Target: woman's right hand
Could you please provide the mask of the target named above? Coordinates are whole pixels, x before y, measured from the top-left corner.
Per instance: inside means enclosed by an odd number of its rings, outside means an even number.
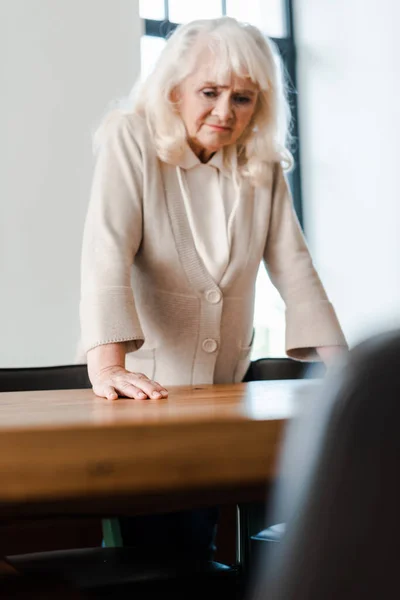
[[[147,376],[141,373],[134,373],[129,371],[124,368],[126,351],[124,343],[109,343],[111,344],[100,345],[88,351],[87,356],[89,378],[92,384],[93,390],[96,395],[112,400],[116,400],[120,396],[142,400],[147,398],[156,399],[166,398],[168,395],[168,391],[158,383],[149,379]]]
[[[91,381],[94,393],[98,396],[106,398],[110,400],[116,400],[119,396],[141,400],[148,399],[160,399],[168,397],[168,391],[158,383],[149,379],[147,376],[141,373],[133,373],[120,366],[111,366],[99,370],[96,374],[92,374]]]

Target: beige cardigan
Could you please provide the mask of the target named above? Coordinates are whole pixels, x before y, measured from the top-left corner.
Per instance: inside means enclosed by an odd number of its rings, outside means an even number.
[[[141,372],[165,385],[240,382],[249,366],[252,338],[255,283],[260,262],[264,259],[269,275],[286,303],[286,347],[289,355],[298,359],[315,359],[317,346],[346,345],[345,340],[334,311],[315,270],[293,209],[291,198],[280,165],[271,163],[269,185],[255,189],[246,181],[241,182],[241,197],[234,222],[230,261],[219,285],[214,282],[197,253],[180,191],[176,166],[161,167],[144,121],[138,116],[121,114],[108,124],[97,161],[84,234],[82,258],[82,293],[80,306],[83,358],[88,350],[99,345],[115,342],[127,342],[126,366],[133,371]]]

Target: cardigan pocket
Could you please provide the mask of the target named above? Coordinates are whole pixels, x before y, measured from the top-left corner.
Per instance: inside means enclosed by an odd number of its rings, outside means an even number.
[[[254,338],[255,334],[255,330],[253,329],[251,340],[249,345],[242,347],[240,347],[238,361],[234,373],[233,379],[234,383],[238,383],[242,382],[250,364],[250,357],[253,346]]]

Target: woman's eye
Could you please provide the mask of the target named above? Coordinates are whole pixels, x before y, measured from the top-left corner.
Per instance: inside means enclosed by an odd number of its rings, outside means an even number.
[[[251,102],[251,98],[250,98],[246,96],[235,96],[234,98],[234,102],[238,104],[247,104]]]
[[[203,95],[208,98],[214,98],[217,96],[217,92],[215,90],[207,89],[202,91]]]

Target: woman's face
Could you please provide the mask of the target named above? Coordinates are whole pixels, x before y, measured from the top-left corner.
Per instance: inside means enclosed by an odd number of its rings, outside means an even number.
[[[237,141],[249,124],[255,112],[258,94],[258,87],[248,78],[243,78],[232,75],[227,77],[224,81],[213,81],[213,59],[209,51],[204,51],[200,56],[193,73],[184,80],[177,91],[178,109],[186,128],[188,141],[190,146],[202,162],[207,162],[213,153],[225,146],[233,144]]]

